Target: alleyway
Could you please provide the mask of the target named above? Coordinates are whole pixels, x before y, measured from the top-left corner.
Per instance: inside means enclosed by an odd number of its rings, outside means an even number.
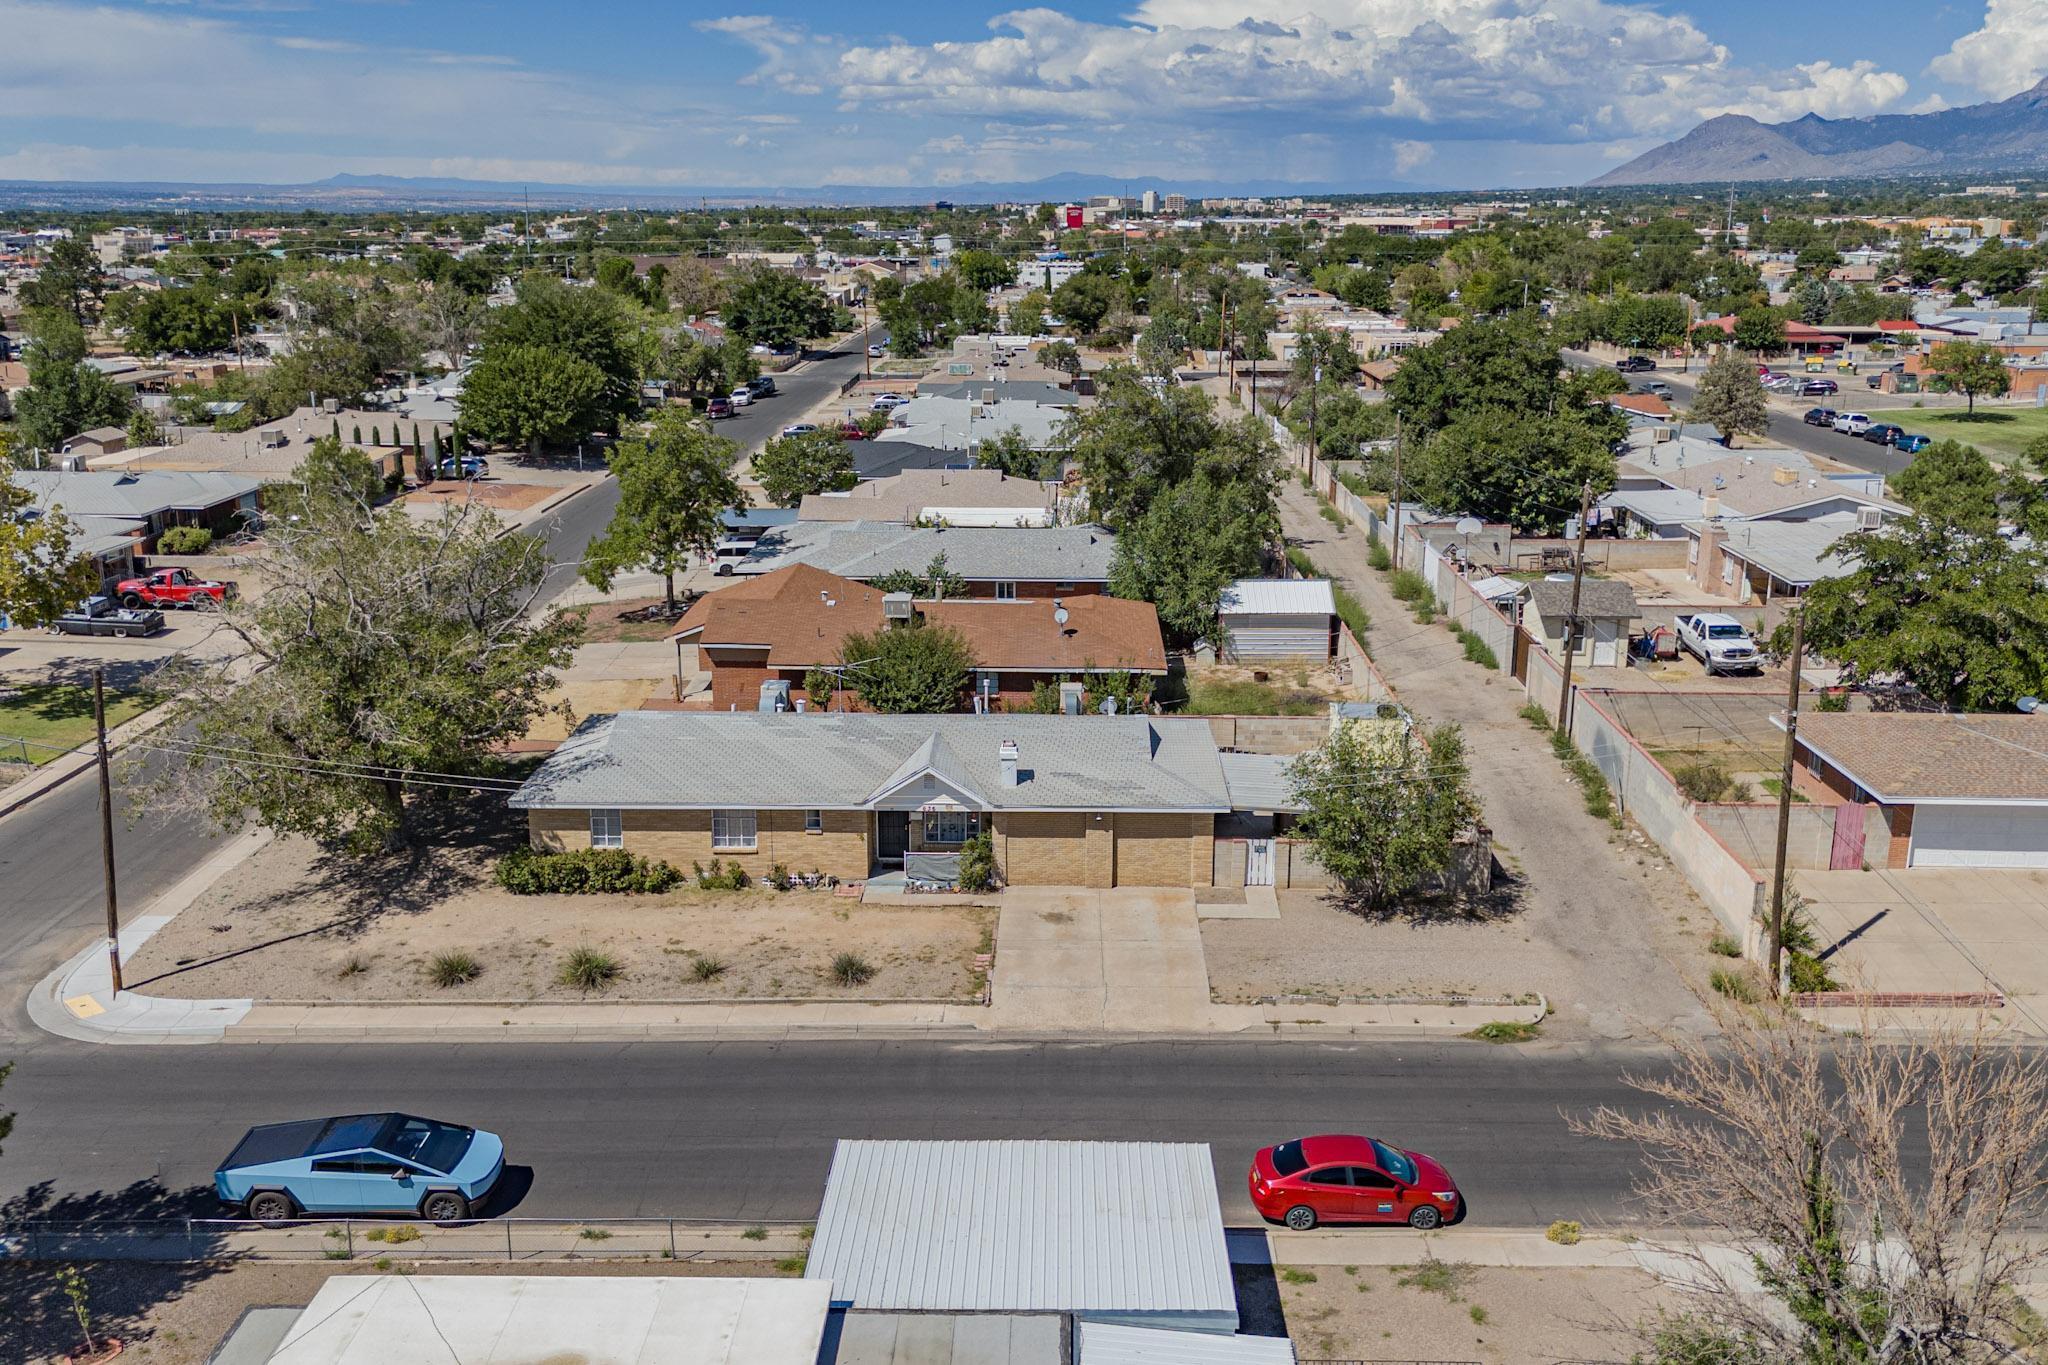
[[[1444,624],[1416,624],[1412,610],[1391,595],[1385,575],[1370,569],[1367,536],[1356,526],[1340,530],[1320,516],[1312,496],[1290,480],[1281,495],[1285,534],[1363,603],[1373,623],[1365,643],[1375,662],[1407,708],[1429,723],[1457,722],[1465,731],[1475,794],[1494,833],[1496,855],[1516,881],[1516,909],[1491,925],[1459,926],[1475,953],[1514,952],[1523,956],[1525,980],[1548,995],[1558,1011],[1552,1031],[1616,1038],[1640,1034],[1646,1026],[1706,1031],[1712,1021],[1673,964],[1683,960],[1704,976],[1705,942],[1715,921],[1653,846],[1586,813],[1579,792],[1541,734],[1517,713],[1525,700],[1511,675],[1472,664]]]

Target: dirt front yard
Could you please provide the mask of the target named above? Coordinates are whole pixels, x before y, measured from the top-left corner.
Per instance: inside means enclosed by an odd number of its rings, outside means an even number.
[[[1573,1268],[1550,1269],[1477,1267],[1454,1261],[1433,1260],[1412,1266],[1385,1265],[1282,1267],[1278,1273],[1279,1298],[1286,1329],[1303,1359],[1374,1361],[1510,1362],[1630,1360],[1639,1348],[1635,1325],[1676,1302],[1651,1276],[1636,1270]]]
[[[450,1003],[588,999],[712,1001],[743,999],[973,999],[981,992],[974,957],[989,950],[995,911],[973,907],[869,907],[825,891],[702,891],[693,887],[659,895],[513,896],[492,881],[494,859],[515,837],[502,830],[483,847],[431,847],[403,854],[368,857],[322,851],[304,838],[279,838],[227,873],[136,952],[127,969],[130,986],[157,996],[284,1001],[389,1001]],[[582,949],[606,957],[618,971],[594,992],[564,982],[567,958]],[[476,970],[446,973],[449,954],[467,954]]]

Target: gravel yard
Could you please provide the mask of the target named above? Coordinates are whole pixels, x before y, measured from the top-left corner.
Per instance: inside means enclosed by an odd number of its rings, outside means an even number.
[[[575,1001],[593,995],[559,979],[566,957],[581,948],[610,956],[620,970],[600,994],[618,1000],[846,999],[972,999],[980,993],[973,957],[988,950],[995,911],[973,907],[865,907],[827,891],[677,891],[659,895],[513,896],[491,881],[492,861],[512,836],[502,831],[483,847],[430,847],[410,853],[370,857],[323,852],[302,838],[278,838],[226,874],[133,955],[128,967],[129,985],[157,996],[285,1001]],[[435,985],[435,959],[458,951],[471,955],[479,971],[461,984]],[[873,970],[864,982],[844,982],[834,968],[841,954],[852,954]]]

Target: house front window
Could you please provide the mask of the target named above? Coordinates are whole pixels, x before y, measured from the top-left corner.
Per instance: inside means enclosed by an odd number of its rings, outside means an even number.
[[[752,810],[714,810],[712,821],[712,847],[714,851],[747,851],[757,848],[757,833],[756,812]]]
[[[922,813],[922,844],[926,846],[963,844],[978,832],[979,818],[978,813],[967,811],[936,811]]]
[[[621,812],[616,809],[591,809],[589,815],[590,847],[595,848],[623,848]]]
[[[1013,581],[997,581],[995,585],[995,596],[996,600],[1013,601],[1017,599],[1017,584]]]
[[[822,811],[817,809],[805,810],[805,833],[810,834],[822,834]]]

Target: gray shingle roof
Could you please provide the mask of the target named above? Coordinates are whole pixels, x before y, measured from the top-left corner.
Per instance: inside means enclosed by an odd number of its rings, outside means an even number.
[[[1106,811],[1227,811],[1231,804],[1217,750],[1206,721],[1138,716],[900,715],[632,711],[587,720],[510,799],[513,808],[760,809],[914,807],[924,764],[911,761],[922,752],[946,783],[987,800],[991,809]],[[1018,742],[1020,783],[1003,786],[998,749],[1005,738]],[[891,796],[907,780],[911,791]]]
[[[258,492],[262,484],[256,479],[226,474],[159,471],[125,472],[69,472],[49,470],[17,470],[11,475],[16,485],[27,490],[38,507],[60,507],[70,516],[108,516],[139,520],[173,509],[205,510]]]
[[[1640,614],[1632,587],[1625,582],[1587,577],[1582,582],[1578,615],[1585,618],[1609,619],[1636,619]],[[1572,584],[1568,579],[1542,579],[1529,584],[1530,595],[1540,615],[1547,618],[1563,618],[1571,612]]]
[[[1107,582],[1114,553],[1115,535],[1100,527],[998,528],[919,528],[871,522],[826,523],[800,522],[766,531],[739,571],[752,574],[767,572],[803,562],[845,577],[870,580],[898,570],[920,572],[942,551],[950,571],[970,580],[998,581]]]

